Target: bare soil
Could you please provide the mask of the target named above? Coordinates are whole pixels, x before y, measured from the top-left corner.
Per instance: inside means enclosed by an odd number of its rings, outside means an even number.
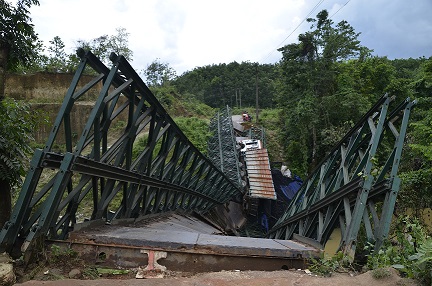
[[[24,286],[37,286],[41,285],[48,286],[97,286],[150,285],[154,286],[165,285],[173,286],[174,285],[218,285],[216,286],[234,285],[238,286],[242,285],[291,286],[314,286],[323,285],[346,286],[348,285],[371,286],[377,285],[382,286],[389,286],[400,285],[398,286],[418,285],[416,282],[410,279],[400,277],[397,271],[393,269],[387,269],[379,275],[371,271],[362,274],[356,275],[348,273],[334,273],[329,277],[318,276],[311,273],[307,273],[303,270],[285,270],[269,272],[259,271],[226,271],[195,274],[167,272],[163,273],[150,273],[148,278],[142,279],[134,279],[135,272],[133,271],[127,274],[119,275],[110,275],[94,279],[83,280],[83,276],[84,272],[81,273],[81,279],[66,279],[62,274],[60,269],[48,269],[41,273],[37,274],[34,278],[39,280],[32,280],[16,284]],[[57,280],[46,280],[48,279],[59,279]]]
[[[226,271],[203,273],[194,273],[166,271],[157,273],[153,272],[145,272],[140,269],[131,269],[127,270],[98,268],[94,265],[89,265],[83,260],[79,258],[75,252],[68,252],[55,255],[48,253],[41,252],[36,263],[25,265],[24,261],[18,259],[14,263],[14,269],[17,279],[17,285],[30,286],[37,286],[41,285],[48,286],[101,286],[150,285],[154,286],[165,285],[173,286],[178,285],[214,285],[223,286],[227,285],[276,286],[280,285],[289,286],[316,286],[320,285],[349,286],[398,286],[419,285],[413,280],[401,277],[398,271],[392,268],[380,269],[359,274],[354,272],[340,273],[334,273],[329,277],[318,276],[308,270],[300,270],[258,271]],[[144,274],[146,278],[136,280],[137,272]]]

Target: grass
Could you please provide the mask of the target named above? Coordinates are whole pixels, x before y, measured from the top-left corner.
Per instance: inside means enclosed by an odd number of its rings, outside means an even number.
[[[391,276],[392,275],[390,270],[387,268],[378,268],[373,270],[372,271],[372,277],[375,279],[383,279]]]

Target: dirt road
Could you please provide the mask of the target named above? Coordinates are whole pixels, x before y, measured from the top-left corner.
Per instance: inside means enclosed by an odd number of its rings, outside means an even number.
[[[198,286],[202,285],[213,286],[229,286],[231,285],[240,286],[244,285],[253,286],[263,285],[268,286],[309,286],[328,285],[337,286],[371,286],[418,285],[413,281],[399,276],[395,270],[389,270],[385,276],[378,279],[373,277],[378,275],[369,272],[355,276],[337,273],[329,277],[320,277],[306,273],[302,271],[285,270],[285,271],[264,272],[260,271],[227,271],[199,274],[189,277],[174,277],[162,278],[140,279],[129,279],[125,280],[119,279],[77,280],[72,279],[52,281],[28,281],[24,283],[15,285],[28,286],[121,286],[136,286],[140,285],[163,286],[173,286],[177,285],[184,286]]]

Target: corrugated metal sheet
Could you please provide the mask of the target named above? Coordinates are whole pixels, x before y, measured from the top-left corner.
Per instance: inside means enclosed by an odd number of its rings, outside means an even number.
[[[250,189],[250,196],[253,198],[276,199],[276,195],[271,174],[270,165],[268,156],[267,149],[260,149],[258,150],[249,150],[245,152],[245,156],[246,164],[248,174]]]

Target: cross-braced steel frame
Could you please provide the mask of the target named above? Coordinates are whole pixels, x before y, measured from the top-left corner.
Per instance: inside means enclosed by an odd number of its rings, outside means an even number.
[[[286,212],[269,232],[269,237],[280,239],[291,239],[295,237],[309,242],[321,247],[325,245],[334,229],[340,227],[342,234],[340,248],[347,254],[353,256],[355,251],[356,241],[360,226],[364,225],[368,240],[375,243],[377,249],[388,234],[396,199],[400,185],[400,179],[397,175],[400,160],[410,112],[415,102],[407,99],[390,112],[389,106],[392,99],[386,95],[379,100],[339,143],[304,182],[301,188],[289,205]]]
[[[208,158],[225,173],[230,178],[232,182],[240,188],[242,188],[241,172],[240,167],[239,150],[239,146],[236,141],[231,112],[228,106],[224,109],[221,109],[212,119],[210,123],[209,129],[212,135],[208,140]]]
[[[264,128],[260,128],[253,126],[249,129],[249,130],[245,132],[250,139],[253,139],[260,140],[262,144],[263,148],[266,148],[266,139],[265,130]]]
[[[0,233],[0,249],[10,251],[19,238],[23,245],[22,250],[25,251],[30,243],[37,237],[46,237],[64,239],[74,224],[86,217],[91,220],[103,219],[109,221],[118,218],[127,218],[179,209],[204,213],[216,206],[224,203],[240,193],[240,189],[191,144],[123,56],[111,55],[113,66],[109,69],[89,51],[79,50],[81,61],[56,119],[52,130],[44,148],[36,150],[21,192],[10,219]],[[93,92],[99,95],[87,119],[85,127],[80,137],[76,138],[75,130],[71,123],[71,112],[81,99]],[[94,70],[94,76],[89,79],[84,74],[84,70]],[[55,142],[63,136],[66,143],[63,148]]]

